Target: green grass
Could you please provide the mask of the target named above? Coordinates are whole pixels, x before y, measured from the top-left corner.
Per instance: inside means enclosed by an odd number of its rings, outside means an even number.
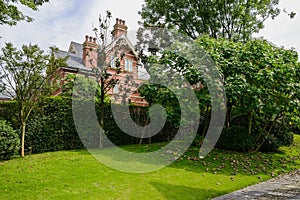
[[[109,168],[100,163],[86,151],[68,151],[54,152],[27,156],[25,159],[18,158],[8,161],[0,162],[0,199],[77,199],[176,199],[209,199],[268,179],[279,174],[285,173],[300,168],[300,159],[299,155],[300,145],[300,137],[295,135],[295,144],[291,147],[286,147],[282,148],[280,153],[265,154],[261,153],[250,154],[232,152],[220,150],[214,150],[203,160],[197,159],[198,152],[198,148],[192,148],[183,156],[179,160],[167,167],[155,172],[143,174],[133,174],[121,172]],[[158,143],[153,145],[133,146],[121,147],[131,151],[144,152],[159,148]]]

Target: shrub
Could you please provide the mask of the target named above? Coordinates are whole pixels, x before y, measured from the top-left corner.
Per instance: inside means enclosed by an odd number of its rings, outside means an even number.
[[[252,150],[255,148],[256,144],[255,136],[252,135],[248,133],[248,129],[244,127],[240,126],[233,126],[229,128],[224,128],[222,133],[216,145],[217,148],[220,148],[234,151],[238,151],[247,152]]]
[[[290,146],[293,142],[294,137],[294,133],[292,132],[288,132],[288,130],[284,129],[280,129],[279,127],[275,127],[270,135],[266,136],[263,144],[260,149],[261,151],[268,152],[272,152],[277,151],[279,147],[284,146]]]
[[[0,160],[5,160],[9,159],[18,152],[19,149],[20,139],[16,131],[4,120],[0,120]]]
[[[50,151],[69,150],[75,149],[79,149],[84,148],[78,135],[74,124],[72,112],[72,102],[71,98],[58,97],[44,98],[39,104],[38,108],[33,112],[28,122],[27,128],[27,132],[26,143],[27,152],[38,153]]]
[[[90,131],[89,119],[85,119],[85,122],[83,130],[77,130],[74,123],[72,108],[72,99],[69,97],[53,97],[41,99],[37,108],[32,113],[28,121],[25,140],[25,151],[28,153],[40,153],[50,151],[80,149],[84,148],[82,141],[90,148],[97,148],[99,144],[98,133],[94,133]],[[104,129],[107,137],[116,145],[122,145],[137,144],[140,140],[123,132],[116,124],[112,115],[110,104],[106,104],[105,108],[104,125]],[[12,123],[14,129],[19,129],[20,124],[18,123],[17,112],[17,102],[0,102],[0,117]],[[171,122],[167,121],[165,127],[157,134],[150,139],[144,139],[143,142],[157,142],[168,141],[172,139],[177,130]],[[147,108],[131,106],[130,109],[132,119],[138,124],[142,126],[145,125],[145,121],[147,118]],[[84,106],[76,112],[91,113]],[[97,103],[95,109],[96,107],[97,116],[100,116],[100,109]],[[81,133],[79,138],[78,131]]]

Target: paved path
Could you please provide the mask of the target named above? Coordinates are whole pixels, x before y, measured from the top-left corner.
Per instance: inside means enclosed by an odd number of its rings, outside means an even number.
[[[223,196],[218,197],[212,200],[269,200],[300,200],[300,170],[287,174],[278,177],[265,182],[260,183],[243,189]]]

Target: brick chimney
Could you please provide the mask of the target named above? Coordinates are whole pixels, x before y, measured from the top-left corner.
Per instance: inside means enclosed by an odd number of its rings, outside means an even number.
[[[116,25],[115,23],[114,28],[112,32],[113,36],[113,39],[115,39],[124,34],[126,35],[127,33],[127,29],[129,28],[125,25],[125,21],[117,18],[116,21]]]
[[[83,58],[82,56],[84,66],[86,66],[88,68],[97,67],[97,60],[98,54],[97,50],[98,48],[98,44],[96,42],[97,39],[87,35],[85,37],[85,42],[83,44]]]

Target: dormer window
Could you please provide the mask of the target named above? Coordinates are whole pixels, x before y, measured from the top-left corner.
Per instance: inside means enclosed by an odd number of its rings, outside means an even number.
[[[128,71],[132,72],[133,70],[133,60],[127,59],[125,59],[124,63],[125,67],[125,71]]]
[[[72,45],[69,50],[70,53],[77,54],[77,53],[74,47]]]

